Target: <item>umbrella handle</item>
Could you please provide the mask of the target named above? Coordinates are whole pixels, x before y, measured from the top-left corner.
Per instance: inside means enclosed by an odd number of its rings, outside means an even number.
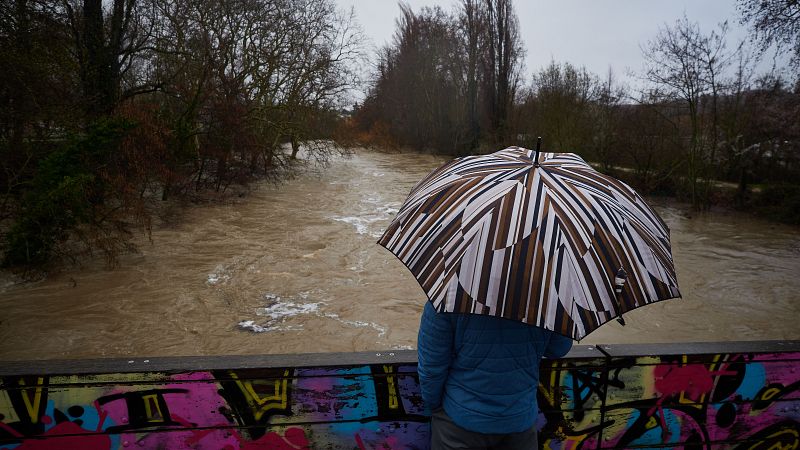
[[[623,326],[627,325],[626,324],[621,310],[621,299],[624,286],[627,280],[627,273],[621,266],[616,275],[614,280],[615,284],[615,294],[617,305],[616,304],[619,315],[616,320]]]

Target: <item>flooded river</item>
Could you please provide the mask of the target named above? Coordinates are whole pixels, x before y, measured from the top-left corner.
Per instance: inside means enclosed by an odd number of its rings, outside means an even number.
[[[151,243],[143,236],[139,241],[140,253],[123,256],[117,268],[110,270],[99,261],[52,274],[44,281],[18,285],[9,274],[0,275],[0,360],[101,357],[247,354],[412,349],[425,296],[407,270],[390,253],[375,243],[415,182],[444,160],[433,156],[386,154],[363,150],[348,158],[335,158],[323,172],[310,171],[279,186],[264,184],[233,204],[191,207],[177,225],[154,228]],[[591,334],[582,343],[612,343],[800,339],[800,329],[795,322],[800,318],[800,230],[730,213],[690,214],[683,208],[654,200],[654,206],[671,228],[675,262],[683,298],[643,307],[626,315],[627,326],[610,323]]]

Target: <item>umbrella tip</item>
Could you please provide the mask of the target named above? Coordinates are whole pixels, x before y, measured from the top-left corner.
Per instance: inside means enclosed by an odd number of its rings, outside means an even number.
[[[539,155],[541,147],[542,140],[542,136],[537,136],[537,141],[534,158],[534,165],[535,167],[539,167]]]

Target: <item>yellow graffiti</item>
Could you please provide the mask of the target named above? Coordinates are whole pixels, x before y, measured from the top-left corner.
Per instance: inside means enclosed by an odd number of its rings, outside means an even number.
[[[678,399],[678,403],[684,405],[700,410],[704,408],[703,404],[705,397],[705,393],[701,394],[698,399],[694,400],[686,396],[686,391],[681,391],[680,395]]]
[[[770,400],[781,392],[781,390],[777,388],[769,388],[763,392],[761,396],[761,400]]]
[[[660,396],[655,386],[655,377],[654,373],[656,368],[661,362],[660,358],[650,357],[639,357],[636,361],[636,366],[619,374],[620,379],[623,380],[626,387],[621,392],[617,390],[618,394],[625,398],[633,392],[628,387],[641,387],[641,394],[642,398],[654,398]]]
[[[387,379],[389,398],[389,409],[398,409],[399,405],[397,389],[395,381],[395,375],[388,375],[394,372],[391,366],[384,365],[383,368],[384,371],[387,375]]]
[[[556,447],[565,450],[575,449],[579,448],[581,443],[588,437],[588,433],[576,435],[565,435],[563,426],[560,426],[554,434],[558,437],[554,438],[546,439],[544,443],[544,448],[554,448],[550,443],[554,443]]]
[[[161,411],[159,406],[157,394],[153,394],[149,395],[146,395],[142,397],[145,407],[146,416],[148,422],[159,422],[163,421],[163,415]]]
[[[636,383],[642,387],[642,398],[654,398],[659,396],[659,395],[655,387],[655,376],[654,374],[656,366],[650,366],[648,367],[640,367],[637,373],[638,377],[631,379],[630,385]],[[626,387],[630,384],[626,383]]]
[[[39,417],[39,409],[41,401],[42,391],[42,386],[44,382],[44,377],[38,377],[34,394],[33,403],[30,399],[28,393],[31,389],[22,389],[20,393],[24,403],[30,419],[32,423],[38,423]],[[20,386],[25,386],[24,380],[20,378],[19,382]]]
[[[559,383],[559,378],[558,376],[560,373],[558,361],[553,361],[551,366],[549,383],[545,386],[540,379],[539,388],[539,392],[543,395],[550,405],[555,405],[555,390]]]
[[[782,429],[770,435],[763,441],[755,444],[749,447],[750,450],[761,449],[761,445],[766,441],[768,442],[774,440],[779,441],[762,450],[796,450],[800,444],[800,435],[796,430],[790,429]],[[793,438],[793,442],[786,443],[787,438]]]
[[[282,379],[274,381],[274,394],[263,397],[256,392],[251,381],[245,381],[239,380],[237,375],[231,371],[229,373],[245,396],[247,402],[254,411],[254,417],[256,421],[260,420],[263,415],[268,411],[274,409],[285,409],[288,405],[288,385],[289,369],[285,370]]]

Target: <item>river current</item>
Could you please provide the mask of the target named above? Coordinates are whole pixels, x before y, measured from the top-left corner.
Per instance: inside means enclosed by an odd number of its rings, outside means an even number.
[[[0,360],[108,357],[295,353],[415,349],[417,328],[425,296],[407,269],[376,241],[395,214],[413,184],[445,160],[431,155],[384,153],[358,149],[351,157],[335,157],[325,170],[308,170],[280,185],[260,184],[246,196],[230,203],[190,207],[176,225],[157,225],[150,239],[138,237],[139,253],[122,256],[117,267],[110,269],[100,260],[57,271],[38,283],[21,283],[9,273],[0,274]],[[674,259],[683,298],[661,302],[627,313],[624,327],[612,321],[590,335],[580,343],[595,344],[800,339],[800,229],[773,224],[732,212],[691,213],[685,207],[654,198],[651,203],[670,227]]]

